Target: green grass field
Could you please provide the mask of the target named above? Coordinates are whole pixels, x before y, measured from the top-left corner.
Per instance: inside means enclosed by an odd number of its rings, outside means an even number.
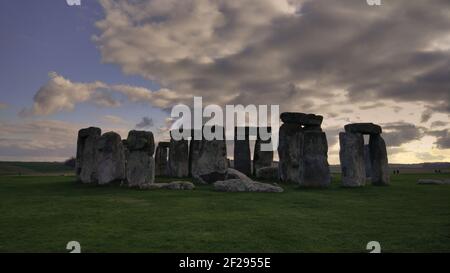
[[[75,170],[59,162],[0,162],[0,175],[42,175],[69,174],[67,173],[73,174]]]
[[[344,189],[339,187],[338,178],[334,178],[333,187],[325,190],[306,190],[284,185],[286,191],[280,194],[254,193],[221,193],[212,191],[210,186],[200,186],[194,191],[138,191],[116,186],[100,187],[75,184],[73,177],[55,176],[0,176],[0,252],[66,252],[65,247],[68,241],[80,241],[83,252],[366,252],[365,248],[368,241],[380,241],[383,252],[450,252],[450,185],[431,186],[416,185],[417,177],[441,178],[450,176],[431,174],[424,175],[404,174],[392,178],[392,185],[388,187],[368,187],[357,189]],[[164,178],[157,182],[168,182]]]

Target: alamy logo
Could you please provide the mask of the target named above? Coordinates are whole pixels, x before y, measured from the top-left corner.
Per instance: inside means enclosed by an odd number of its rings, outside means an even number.
[[[81,0],[66,0],[66,3],[70,6],[80,6],[81,4]]]

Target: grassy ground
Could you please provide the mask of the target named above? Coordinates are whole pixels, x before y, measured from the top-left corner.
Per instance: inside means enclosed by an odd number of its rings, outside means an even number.
[[[365,247],[368,241],[380,241],[383,252],[450,252],[450,185],[424,186],[416,185],[417,177],[441,178],[450,176],[431,174],[423,175],[405,174],[394,177],[390,187],[377,187],[369,186],[359,189],[341,189],[336,178],[330,190],[301,190],[291,186],[284,186],[286,191],[280,194],[246,193],[220,193],[212,191],[210,186],[200,186],[195,191],[185,192],[164,190],[154,191],[140,191],[121,188],[117,186],[99,187],[74,184],[73,177],[52,176],[46,177],[0,177],[0,252],[66,252],[65,247],[68,241],[75,240],[81,242],[82,252],[366,252]]]
[[[59,162],[0,162],[0,175],[46,175],[69,174],[73,174],[75,170]]]

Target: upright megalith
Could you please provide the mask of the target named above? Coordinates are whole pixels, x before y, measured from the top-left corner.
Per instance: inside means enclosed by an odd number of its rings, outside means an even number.
[[[284,122],[280,128],[278,153],[280,158],[279,167],[280,179],[283,181],[290,181],[298,183],[301,187],[326,187],[330,184],[331,179],[328,161],[328,146],[326,136],[321,127],[323,117],[319,115],[300,113],[281,113],[280,119]]]
[[[328,145],[326,135],[324,132],[318,131],[312,131],[304,130],[303,159],[304,168],[300,168],[300,186],[305,187],[312,187],[316,188],[329,186],[331,182],[331,178],[328,160]]]
[[[144,131],[136,131],[134,130],[129,132],[127,140],[127,146],[128,152],[126,174],[128,185],[130,187],[141,187],[144,185],[154,183],[155,171],[155,164],[153,156],[154,150],[155,150],[154,137],[152,132]]]
[[[235,127],[234,152],[234,169],[235,169],[247,175],[251,175],[252,171],[251,170],[251,155],[249,137],[249,127]]]
[[[269,167],[271,167],[273,163],[273,155],[274,153],[272,147],[268,148],[263,146],[273,146],[271,144],[271,138],[264,140],[261,138],[260,133],[260,129],[264,129],[267,133],[271,133],[271,127],[267,127],[266,129],[260,128],[258,128],[257,138],[256,138],[254,151],[253,162],[253,175],[256,176],[258,170],[262,168]]]
[[[169,175],[168,162],[168,157],[170,142],[159,142],[155,153],[155,175],[158,176],[167,176]]]
[[[381,136],[382,128],[378,125],[371,123],[354,123],[345,126],[345,133],[340,133],[340,156],[342,175],[342,186],[352,187],[365,185],[366,178],[370,177],[373,185],[388,185],[390,180],[389,176],[387,152],[385,142]],[[363,134],[370,135],[369,141],[369,145],[364,145]]]
[[[171,138],[169,146],[169,176],[179,178],[187,177],[189,174],[189,145],[188,140],[184,139],[179,140],[175,140],[172,136],[173,132],[171,132]]]
[[[300,183],[300,175],[303,171],[303,144],[304,136],[302,128],[300,124],[293,124],[285,123],[281,125],[279,132],[279,147],[278,145],[279,165],[278,163],[279,170],[280,180],[284,182],[291,182]]]
[[[97,183],[96,166],[96,143],[98,139],[101,135],[101,129],[94,127],[90,127],[83,129],[79,130],[78,135],[77,145],[76,166],[76,174],[77,180],[83,183]]]
[[[125,151],[121,139],[120,135],[114,132],[108,132],[99,137],[96,143],[96,160],[97,174],[98,184],[102,185],[111,183],[116,181],[121,182],[126,179],[125,168]]]
[[[371,180],[373,185],[388,185],[390,182],[390,176],[388,162],[387,151],[385,142],[381,135],[377,134],[375,135],[371,135],[369,141],[370,154],[371,164]]]
[[[224,127],[214,126],[209,130],[213,131],[222,137],[209,140],[204,137],[200,140],[191,140],[190,153],[190,167],[192,176],[196,182],[203,183],[213,183],[226,178],[228,167],[227,152]]]
[[[365,169],[365,173],[366,179],[371,177],[372,175],[372,171],[370,155],[370,148],[368,144],[364,145],[364,155]]]
[[[342,185],[345,187],[357,187],[365,185],[366,177],[364,157],[364,136],[360,133],[345,133],[341,132],[339,135],[340,147],[340,151],[339,153],[341,165],[342,179]]]

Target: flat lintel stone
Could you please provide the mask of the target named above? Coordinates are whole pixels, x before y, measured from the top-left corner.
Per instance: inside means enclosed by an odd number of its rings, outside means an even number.
[[[285,123],[290,124],[296,124],[312,126],[312,125],[319,126],[321,125],[323,120],[323,116],[313,114],[309,114],[292,112],[285,112],[280,115],[280,119]]]
[[[357,133],[374,135],[383,133],[382,132],[382,127],[373,123],[354,123],[352,124],[348,124],[344,126],[346,132],[351,133]]]

